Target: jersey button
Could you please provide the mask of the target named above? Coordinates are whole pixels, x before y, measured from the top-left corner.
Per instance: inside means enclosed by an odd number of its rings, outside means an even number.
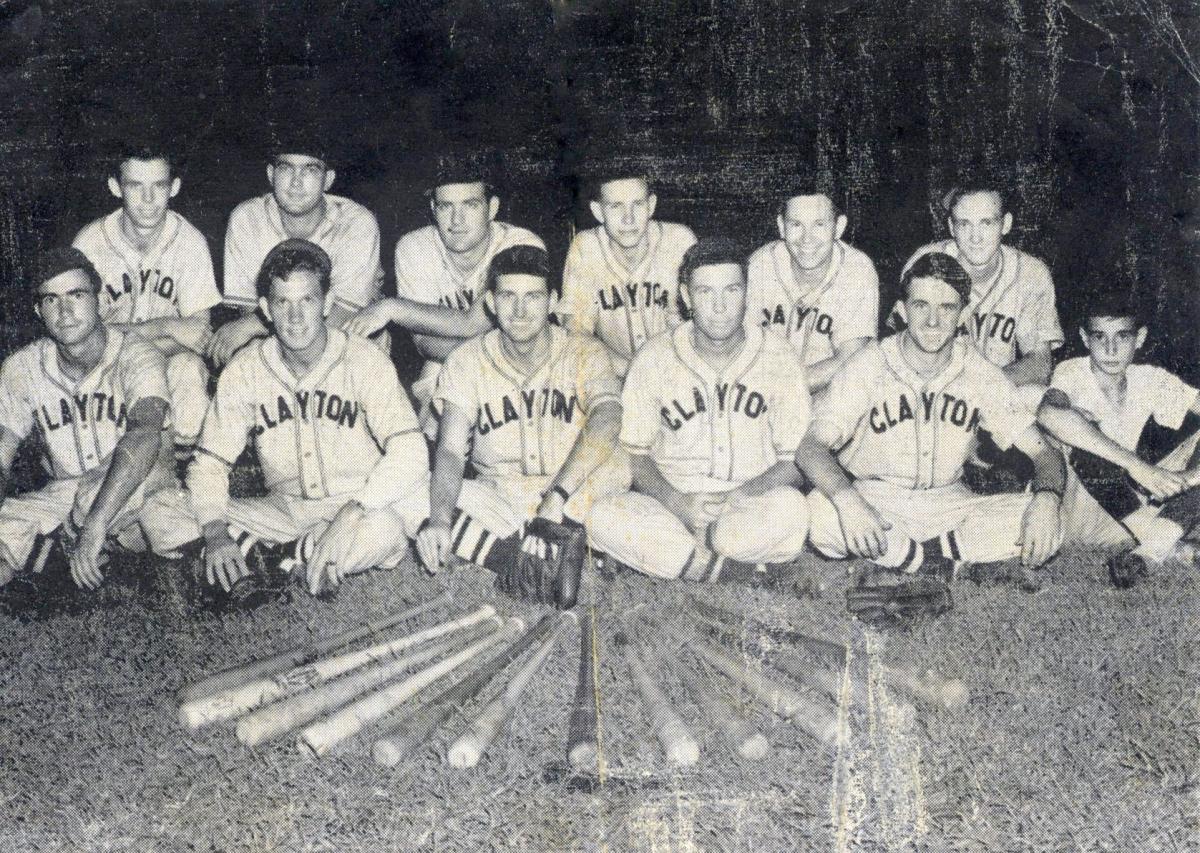
[[[304,454],[305,458],[310,458],[314,455],[312,451],[306,451]]]

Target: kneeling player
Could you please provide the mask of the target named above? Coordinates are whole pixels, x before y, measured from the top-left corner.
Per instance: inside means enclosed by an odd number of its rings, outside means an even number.
[[[312,593],[372,566],[395,566],[406,552],[408,539],[426,514],[427,453],[411,407],[389,359],[373,343],[325,325],[332,303],[329,256],[316,244],[295,239],[282,242],[267,254],[257,280],[261,309],[273,326],[273,334],[239,351],[222,372],[187,479],[187,489],[160,493],[149,505],[143,522],[155,551],[167,554],[203,535],[206,580],[227,590],[249,573],[245,554],[255,541],[278,546],[300,540],[295,552]],[[252,437],[269,493],[265,498],[229,499],[229,472],[245,448]]]
[[[35,309],[50,335],[11,354],[0,369],[0,586],[28,567],[48,536],[57,530],[69,560],[71,577],[79,587],[96,588],[103,581],[104,552],[111,536],[129,533],[120,542],[141,542],[134,528],[146,494],[171,482],[173,466],[164,451],[163,432],[168,409],[165,359],[155,346],[139,337],[108,328],[99,318],[101,277],[89,260],[77,248],[47,252],[38,263]],[[52,481],[43,490],[3,499],[3,494],[18,447],[35,429],[41,436]]]
[[[499,328],[462,344],[450,354],[439,373],[432,403],[441,420],[430,494],[431,517],[417,538],[420,557],[431,572],[445,565],[451,555],[496,571],[502,590],[569,608],[575,603],[584,555],[584,532],[562,525],[564,518],[578,522],[586,509],[599,495],[627,487],[628,475],[620,455],[610,460],[621,421],[619,387],[606,352],[594,338],[569,335],[548,320],[558,300],[545,250],[530,246],[515,246],[499,252],[490,263],[483,298]],[[467,457],[478,472],[478,479],[463,482]]]
[[[710,581],[777,580],[791,571],[788,564],[801,554],[807,534],[808,511],[792,461],[810,418],[810,400],[801,359],[788,341],[755,323],[745,323],[746,279],[743,255],[726,240],[702,240],[686,252],[680,270],[680,284],[694,319],[648,342],[633,359],[623,390],[622,446],[631,454],[633,490],[598,501],[588,516],[589,537],[608,557],[655,577]]]
[[[809,495],[812,545],[829,557],[862,556],[889,570],[949,575],[955,562],[993,562],[1020,556],[1026,566],[1037,566],[1052,557],[1060,542],[1059,508],[1066,471],[1061,453],[1045,442],[1028,407],[1020,403],[1012,381],[968,342],[954,337],[971,290],[971,278],[955,259],[939,252],[918,258],[902,278],[905,330],[854,355],[816,401],[813,423],[796,456],[796,464],[817,488]],[[962,468],[977,430],[988,429],[1001,447],[1014,446],[1032,460],[1036,472],[1031,493],[980,496],[961,483]]]

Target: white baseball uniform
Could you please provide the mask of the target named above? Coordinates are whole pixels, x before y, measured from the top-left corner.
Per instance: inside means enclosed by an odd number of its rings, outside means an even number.
[[[913,544],[950,534],[950,556],[972,562],[990,562],[1019,556],[1023,516],[1031,494],[976,495],[959,481],[977,430],[988,429],[1002,450],[1034,422],[1034,414],[1020,401],[1014,384],[964,339],[953,341],[951,359],[937,377],[923,378],[909,366],[900,348],[904,334],[896,334],[855,354],[817,398],[812,421],[832,430],[839,462],[855,478],[853,486],[893,527],[888,531],[888,552],[880,563],[901,565]],[[835,507],[816,489],[809,496],[812,545],[830,558],[849,554]]]
[[[284,362],[279,341],[273,335],[241,349],[222,372],[187,479],[187,493],[159,494],[148,506],[142,522],[154,551],[166,554],[199,537],[202,527],[212,520],[227,519],[233,528],[270,543],[290,542],[331,520],[348,501],[356,498],[367,510],[348,571],[398,563],[406,551],[408,538],[428,514],[428,457],[414,414],[388,357],[366,340],[330,328],[327,346],[315,365],[303,377],[296,377]],[[252,439],[269,493],[264,499],[229,499],[229,472],[248,442]]]
[[[110,456],[125,431],[128,412],[142,399],[168,399],[164,358],[153,345],[136,336],[109,329],[104,354],[95,368],[76,382],[68,378],[61,369],[56,343],[48,338],[40,339],[10,355],[0,368],[0,426],[22,441],[36,430],[44,449],[44,464],[53,481],[39,492],[5,498],[0,505],[0,545],[11,565],[21,568],[28,560],[36,539],[49,534],[74,513],[74,522],[80,525],[107,473]],[[118,517],[117,529],[134,520],[146,495],[168,482],[159,469],[136,490]]]
[[[569,335],[558,326],[550,326],[551,353],[541,366],[528,375],[503,353],[501,331],[497,329],[464,343],[453,352],[442,367],[433,396],[433,407],[440,416],[446,404],[452,404],[473,423],[470,459],[478,474],[477,479],[464,481],[458,507],[463,511],[452,532],[456,539],[473,535],[467,528],[467,515],[499,539],[511,535],[535,515],[543,495],[566,461],[590,413],[601,403],[620,401],[620,384],[601,345],[594,338]],[[567,502],[565,515],[579,522],[598,497],[628,487],[628,467],[622,454],[616,454],[592,473]]]
[[[668,330],[671,318],[676,316],[679,268],[684,254],[697,240],[691,230],[680,224],[651,221],[647,229],[648,246],[644,257],[632,268],[626,267],[619,257],[606,230],[601,226],[580,232],[572,242],[567,255],[563,276],[563,297],[559,314],[571,317],[571,330],[597,336],[609,349],[617,374],[624,377],[632,357],[648,339]]]
[[[967,337],[991,363],[1004,368],[1043,345],[1055,351],[1065,340],[1056,310],[1054,285],[1049,270],[1041,260],[1013,247],[1001,245],[998,268],[987,281],[974,283],[968,306],[958,333]],[[949,239],[920,247],[904,265],[905,272],[919,257],[932,252],[941,252],[957,259],[960,253],[954,240]],[[898,303],[888,320],[891,328],[899,328]]]
[[[206,240],[197,229],[176,212],[168,210],[162,231],[155,243],[143,253],[129,242],[121,228],[122,208],[85,226],[74,239],[73,246],[83,251],[99,272],[103,282],[100,298],[100,316],[106,323],[133,324],[161,318],[187,318],[221,303],[222,298],[215,281],[212,260]],[[166,370],[172,414],[178,441],[189,445],[196,440],[209,402],[207,392],[208,372],[202,357],[197,352],[181,352],[168,357]]]
[[[800,358],[792,346],[778,334],[747,323],[744,347],[719,375],[697,354],[693,342],[693,322],[651,339],[634,357],[624,384],[621,445],[631,454],[651,457],[672,487],[683,493],[726,494],[782,461],[791,461],[810,423],[810,399]],[[646,573],[665,578],[712,579],[719,571],[719,557],[756,563],[787,562],[801,553],[807,533],[808,514],[804,497],[795,488],[777,488],[757,498],[743,498],[727,505],[710,529],[711,547],[718,554],[703,566],[695,559],[697,539],[671,511],[653,498],[637,492],[625,492],[597,502],[587,519],[589,536],[594,545],[624,563]]]
[[[812,365],[832,357],[837,349],[848,341],[865,338],[877,339],[879,302],[879,280],[873,263],[864,253],[839,240],[835,244],[829,269],[819,286],[805,289],[798,284],[791,257],[785,241],[776,240],[761,247],[752,254],[748,262],[747,317],[777,331],[791,341],[806,365]]]

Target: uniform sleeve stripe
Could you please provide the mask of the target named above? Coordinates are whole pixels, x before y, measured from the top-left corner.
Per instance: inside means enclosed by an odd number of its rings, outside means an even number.
[[[334,304],[347,308],[356,312],[367,306],[356,303],[339,296],[335,296]]]
[[[620,443],[623,448],[629,452],[636,455],[648,455],[650,452],[650,446],[646,445],[644,446],[630,443],[622,440]]]
[[[242,297],[231,294],[227,294],[223,296],[223,301],[228,304],[244,306],[253,306],[257,304],[257,300],[255,299]]]
[[[236,464],[227,460],[221,456],[201,446],[197,446],[195,450],[218,461],[231,468]]]
[[[388,435],[379,442],[381,446],[386,447],[387,443],[394,437],[421,432],[417,426],[412,428],[406,429],[396,431]]]

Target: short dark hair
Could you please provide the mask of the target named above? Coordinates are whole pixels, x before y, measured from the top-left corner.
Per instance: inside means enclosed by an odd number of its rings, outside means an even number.
[[[430,181],[424,194],[432,200],[438,187],[454,184],[482,184],[486,198],[498,197],[498,193],[496,156],[489,152],[467,151],[448,152],[439,156],[434,164]]]
[[[273,128],[268,151],[268,162],[273,165],[284,155],[299,155],[312,157],[321,161],[327,170],[333,169],[331,144],[312,128],[284,126]]]
[[[829,201],[835,217],[844,215],[844,209],[841,203],[837,191],[829,187],[817,185],[815,186],[797,188],[780,197],[777,206],[777,215],[782,218],[786,213],[787,206],[791,199],[803,196],[825,196]]]
[[[952,218],[954,208],[961,199],[966,196],[981,193],[995,194],[999,201],[1001,215],[1009,212],[1007,194],[1004,187],[997,181],[986,177],[975,176],[961,181],[945,193],[942,199],[942,205],[946,216]]]
[[[500,251],[493,257],[489,265],[484,289],[494,292],[498,278],[503,275],[528,275],[542,278],[546,281],[548,291],[554,295],[561,291],[561,283],[552,275],[548,254],[544,249],[531,245],[519,244]]]
[[[166,163],[171,177],[175,177],[178,164],[174,155],[161,143],[145,141],[124,143],[119,147],[110,161],[110,175],[119,182],[121,178],[121,167],[129,160],[151,161],[160,159]]]
[[[93,264],[82,251],[73,247],[60,247],[47,250],[38,256],[34,265],[34,278],[35,288],[55,277],[74,270],[80,270],[85,273],[95,293],[99,293],[102,286],[102,278]]]
[[[919,257],[902,276],[900,284],[902,297],[908,299],[911,282],[918,278],[933,278],[943,281],[955,290],[964,305],[969,302],[972,286],[972,280],[962,265],[952,256],[939,252],[931,252]]]
[[[734,241],[723,237],[709,237],[700,239],[685,252],[679,270],[679,284],[683,287],[687,287],[695,271],[700,267],[725,264],[735,264],[741,268],[744,278],[746,274],[746,255]]]
[[[1144,310],[1133,296],[1127,292],[1108,292],[1099,295],[1087,304],[1081,316],[1081,326],[1086,330],[1093,319],[1101,318],[1130,319],[1134,321],[1135,327],[1139,328],[1148,326],[1148,321]]]
[[[263,298],[270,298],[270,288],[273,281],[286,279],[296,271],[307,271],[316,274],[320,283],[322,294],[327,294],[331,286],[331,261],[326,251],[316,244],[304,239],[288,239],[276,245],[266,256],[260,268],[256,281],[257,294]]]
[[[648,173],[632,165],[628,168],[611,167],[588,176],[586,185],[589,201],[601,201],[603,185],[622,180],[641,180],[647,188],[647,195],[655,194],[656,188]]]

